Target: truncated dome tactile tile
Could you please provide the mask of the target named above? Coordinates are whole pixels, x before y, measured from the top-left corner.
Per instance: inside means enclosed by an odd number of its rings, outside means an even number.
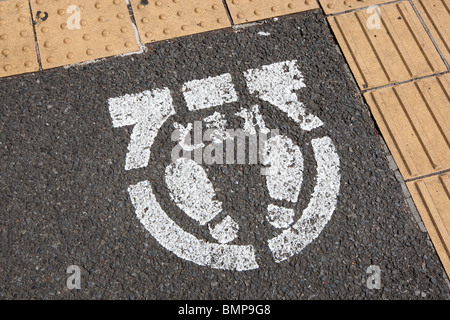
[[[46,69],[125,53],[138,51],[139,47],[125,0],[30,0],[39,49],[42,67]]]
[[[222,1],[220,0],[153,0],[147,1],[135,0],[131,0],[132,7],[141,41],[145,43],[164,40],[219,29],[232,26],[229,19]]]
[[[228,7],[234,23],[238,24],[260,20],[280,16],[309,10],[318,8],[317,0],[226,0]]]
[[[36,51],[32,24],[30,14],[28,1],[0,1],[0,77],[2,77],[29,72],[38,71],[39,67]]]

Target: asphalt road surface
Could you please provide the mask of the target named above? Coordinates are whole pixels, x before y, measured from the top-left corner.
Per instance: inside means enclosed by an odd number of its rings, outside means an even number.
[[[0,298],[5,299],[449,299],[449,291],[443,268],[427,234],[421,231],[405,201],[401,186],[389,166],[380,136],[322,14],[318,11],[293,15],[237,29],[228,29],[154,44],[143,54],[110,58],[94,63],[0,79]],[[228,215],[240,227],[230,243],[240,248],[253,248],[253,261],[230,267],[236,260],[221,261],[220,250],[210,257],[201,247],[179,248],[170,225],[142,217],[128,190],[146,180],[157,202],[145,208],[152,214],[159,210],[177,226],[200,243],[218,243],[207,223],[203,225],[182,211],[183,199],[177,204],[168,187],[166,174],[171,162],[171,152],[177,144],[171,137],[175,124],[186,126],[218,112],[229,120],[230,129],[243,124],[235,113],[258,104],[267,128],[276,129],[296,145],[303,156],[303,179],[298,201],[271,200],[264,176],[260,174],[261,164],[205,164],[201,166],[214,187],[215,201],[222,203],[222,212],[212,220],[215,224]],[[309,222],[314,236],[277,260],[269,241],[283,232],[267,220],[267,206],[272,203],[293,213],[296,222],[305,211],[316,189],[328,188],[334,174],[325,170],[320,179],[320,162],[313,142],[325,136],[332,142],[339,161],[338,193],[328,221],[320,225],[321,217]],[[156,132],[147,165],[126,170],[128,148],[135,126],[114,126],[110,110],[110,99],[149,91],[159,92],[167,87],[173,100],[174,111]],[[324,124],[312,130],[301,130],[294,118],[270,105],[270,97],[253,95],[245,72],[292,60],[303,77],[304,87],[295,90],[307,113],[318,117]],[[230,74],[236,97],[228,103],[201,110],[190,110],[183,94],[184,83]],[[70,289],[67,284],[69,266],[80,267],[80,289]],[[186,252],[193,248],[198,257]],[[148,135],[154,127],[141,131]],[[203,266],[197,259],[207,259]]]

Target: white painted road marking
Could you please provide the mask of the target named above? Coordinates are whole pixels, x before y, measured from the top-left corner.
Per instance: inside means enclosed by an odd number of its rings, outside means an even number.
[[[208,266],[213,268],[233,270],[241,271],[255,269],[259,267],[255,259],[255,254],[253,246],[249,245],[234,245],[210,243],[198,239],[194,236],[186,232],[171,220],[160,206],[154,195],[150,182],[144,181],[134,185],[130,186],[128,190],[137,215],[143,225],[150,233],[161,245],[181,258],[203,266]]]
[[[278,200],[286,200],[295,203],[297,200],[301,187],[303,179],[303,157],[299,147],[293,143],[291,139],[285,136],[280,135],[267,140],[263,157],[263,165],[271,165],[265,171],[267,187],[272,198]]]
[[[303,212],[301,218],[290,228],[284,231],[278,236],[268,241],[270,250],[271,248],[275,261],[280,262],[298,253],[317,237],[331,218],[336,207],[338,194],[340,186],[339,159],[334,145],[329,137],[317,139],[311,140],[317,163],[317,182],[311,199],[307,207]]]
[[[200,225],[204,225],[211,220],[222,211],[222,203],[213,199],[216,195],[212,185],[203,168],[194,161],[189,159],[181,158],[175,162],[167,166],[165,175],[166,183],[170,191],[170,195],[180,209],[186,213],[190,217],[198,221]]]
[[[294,219],[295,212],[293,209],[281,207],[273,204],[269,204],[268,207],[268,213],[267,220],[275,227],[281,229],[287,228],[294,222],[293,217]]]
[[[302,102],[299,102],[295,90],[299,90],[305,87],[302,75],[296,64],[297,60],[293,60],[273,64],[256,69],[251,69],[244,73],[247,80],[247,85],[251,94],[256,93],[259,98],[277,107],[284,112],[291,118],[298,123],[303,130],[310,131],[324,124],[318,117],[307,113]]]
[[[146,167],[150,157],[150,149],[157,134],[162,125],[170,116],[176,114],[172,104],[172,98],[169,89],[165,88],[151,91],[147,91],[137,94],[125,95],[121,97],[109,99],[109,109],[113,122],[113,127],[118,127],[134,125],[126,158],[125,170],[129,170]]]
[[[191,111],[219,106],[224,104],[239,101],[233,85],[231,75],[227,73],[216,77],[211,77],[199,80],[195,80],[185,83],[182,90],[189,110]]]
[[[218,243],[206,242],[185,231],[168,217],[157,201],[149,181],[143,181],[129,187],[128,191],[138,217],[143,225],[161,245],[181,258],[203,266],[215,268],[241,271],[259,268],[256,259],[253,245],[234,245],[228,244],[239,236],[239,225],[228,215],[218,223],[208,226],[211,235]],[[278,263],[298,253],[318,236],[331,218],[336,206],[340,186],[339,159],[334,144],[328,136],[311,140],[317,165],[316,184],[308,205],[295,223],[296,210],[269,203],[267,219],[274,227],[282,230],[278,236],[268,240],[268,245],[273,254],[274,260]],[[169,89],[165,88],[133,95],[127,95],[109,100],[109,107],[114,127],[134,125],[125,166],[127,170],[145,167],[150,159],[151,147],[158,131],[169,117],[175,114]],[[299,102],[295,91],[304,87],[303,78],[295,60],[277,63],[244,72],[250,92],[273,107],[286,113],[305,131],[310,131],[323,125],[322,120],[311,114],[307,114],[303,104]],[[189,159],[179,158],[166,169],[166,183],[170,191],[170,197],[185,214],[204,226],[222,212],[222,203],[215,200],[216,194],[214,188],[201,165]],[[264,165],[268,165],[266,181],[270,196],[275,200],[297,203],[303,180],[303,156],[299,147],[288,137],[276,135],[265,142]],[[183,85],[183,93],[189,110],[192,111],[220,106],[238,100],[230,73],[219,76],[191,81]],[[255,127],[269,132],[257,105],[250,110],[242,109],[238,115],[244,118],[246,133],[256,133]],[[226,118],[221,114],[217,112],[203,120],[214,134],[211,139],[222,140],[226,137],[225,133]],[[192,128],[192,123],[185,126],[176,123],[174,127],[180,131],[180,143],[184,142]],[[194,145],[185,145],[190,150]]]

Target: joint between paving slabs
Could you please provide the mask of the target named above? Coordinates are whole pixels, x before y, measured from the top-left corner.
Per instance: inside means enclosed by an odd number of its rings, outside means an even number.
[[[421,175],[417,177],[415,177],[405,180],[405,182],[411,182],[419,180],[430,177],[444,174],[449,173],[450,173],[450,169],[445,169],[443,170],[439,170],[441,171],[434,172],[427,174]]]
[[[391,1],[375,5],[370,5],[363,7],[341,11],[335,13],[325,14],[325,11],[324,13],[327,17],[331,17],[343,14],[350,13],[354,12],[359,11],[365,10],[371,7],[378,7],[387,5],[397,3],[408,1],[409,0],[394,0],[392,1]],[[319,6],[322,7],[322,5]]]
[[[410,3],[412,7],[420,21],[428,35],[439,54],[444,63],[449,71],[450,71],[450,66],[436,42],[434,38],[428,28],[412,0],[409,0]]]
[[[148,48],[142,43],[140,37],[136,22],[134,15],[134,12],[131,5],[130,0],[125,0],[125,2],[126,2],[129,14],[132,24],[135,35],[140,51],[136,53],[138,53],[147,52]],[[137,52],[132,52],[128,54],[134,54]]]
[[[33,31],[35,47],[37,58],[38,63],[39,67],[39,71],[42,71],[43,69],[42,67],[40,53],[37,39],[37,35],[35,27],[34,19],[33,18],[33,14],[31,6],[31,0],[28,0],[29,9],[30,13],[32,27]]]
[[[399,85],[417,81],[430,78],[437,77],[450,73],[450,70],[446,70],[448,71],[445,71],[429,75],[427,75],[410,79],[389,84],[368,89],[364,89],[360,91],[363,93],[368,93],[374,91]]]
[[[227,0],[222,0],[226,12],[229,20],[232,27],[234,26],[234,22],[230,12],[229,9],[228,5],[226,1]]]

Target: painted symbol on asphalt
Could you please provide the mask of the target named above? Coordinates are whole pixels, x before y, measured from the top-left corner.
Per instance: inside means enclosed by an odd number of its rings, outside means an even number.
[[[243,271],[258,268],[253,245],[241,245],[231,244],[239,235],[239,224],[229,215],[213,226],[207,224],[222,212],[222,202],[215,200],[216,194],[213,186],[201,164],[187,158],[178,158],[165,168],[165,182],[170,192],[169,198],[190,218],[202,226],[208,225],[210,234],[216,242],[205,241],[187,232],[170,218],[157,201],[150,182],[145,180],[129,187],[128,191],[138,219],[153,237],[165,248],[181,258],[200,265],[220,269]],[[279,263],[299,253],[319,235],[331,218],[336,206],[340,186],[339,159],[334,144],[328,136],[310,140],[317,166],[315,179],[316,183],[308,204],[295,222],[296,210],[273,204],[268,205],[266,218],[271,225],[280,230],[280,234],[266,241],[275,262]],[[114,127],[133,126],[124,169],[129,170],[147,167],[150,159],[152,146],[159,131],[169,118],[176,114],[171,94],[167,87],[137,94],[131,94],[109,99],[109,109]],[[308,113],[295,91],[305,87],[302,75],[295,60],[276,63],[247,71],[244,75],[249,92],[273,108],[286,114],[304,131],[311,131],[322,126],[323,122],[316,116]],[[297,203],[303,180],[303,156],[299,147],[288,136],[276,135],[265,141],[263,164],[267,166],[265,174],[267,188],[272,199]],[[182,93],[190,111],[216,108],[239,100],[229,73],[220,76],[190,81],[183,85]],[[269,132],[257,105],[243,109],[237,115],[245,120],[243,131],[255,135],[256,125],[263,134]],[[225,128],[226,120],[224,115],[216,112],[203,120],[212,131],[211,140],[220,142],[230,138]],[[192,123],[185,126],[175,123],[175,128],[182,132],[179,145],[183,150],[192,151],[205,145],[184,144],[184,138],[192,129]]]

